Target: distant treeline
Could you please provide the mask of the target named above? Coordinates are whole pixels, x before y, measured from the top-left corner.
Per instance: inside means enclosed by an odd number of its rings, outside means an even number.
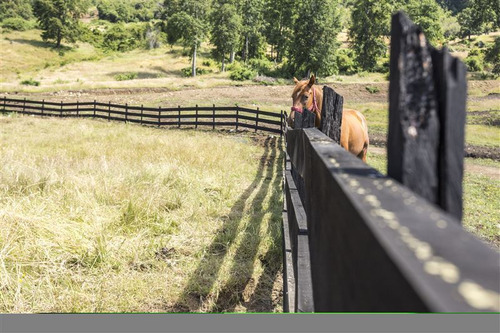
[[[159,47],[163,43],[181,43],[192,60],[191,69],[184,72],[188,75],[204,74],[195,61],[202,42],[208,42],[213,46],[211,55],[223,72],[229,65],[234,79],[246,79],[258,73],[274,77],[295,75],[303,76],[310,72],[325,76],[338,73],[350,74],[362,71],[388,72],[388,51],[387,38],[389,33],[390,15],[397,10],[404,10],[424,31],[431,43],[442,45],[458,37],[463,38],[500,29],[500,1],[486,0],[238,0],[0,0],[0,18],[3,29],[26,30],[36,26],[43,30],[42,38],[47,41],[53,41],[58,48],[62,41],[73,42],[80,40],[88,42],[104,50],[125,51],[140,47],[151,48]],[[468,61],[469,70],[481,71],[486,67],[499,75],[500,70],[497,40],[496,45],[478,45],[479,51],[475,50]],[[338,37],[340,31],[346,31],[349,48],[342,48]]]

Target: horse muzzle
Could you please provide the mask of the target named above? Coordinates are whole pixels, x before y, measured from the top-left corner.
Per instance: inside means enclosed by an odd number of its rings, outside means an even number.
[[[293,111],[301,113],[303,112],[303,109],[298,107],[291,107],[291,111]]]

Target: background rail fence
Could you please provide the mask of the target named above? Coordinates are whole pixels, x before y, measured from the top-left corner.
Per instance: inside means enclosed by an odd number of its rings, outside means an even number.
[[[343,98],[328,87],[324,88],[321,132],[305,109],[302,114],[296,113],[294,129],[286,129],[286,156],[283,181],[284,195],[283,224],[284,270],[284,310],[290,312],[337,312],[354,311],[443,312],[500,311],[500,254],[461,228],[463,157],[466,88],[465,67],[459,60],[450,56],[447,50],[436,50],[428,45],[422,32],[402,13],[396,13],[392,19],[388,157],[388,176],[384,176],[339,146]]]
[[[277,113],[235,106],[226,107],[214,106],[203,106],[166,108],[162,107],[155,108],[151,107],[115,104],[110,102],[104,103],[95,101],[91,102],[67,102],[37,101],[22,99],[8,98],[4,96],[0,101],[0,112],[5,113],[14,112],[19,114],[56,117],[72,117],[93,118],[117,121],[123,121],[147,125],[160,126],[195,127],[204,126],[215,128],[224,127],[231,127],[237,129],[247,129],[278,134],[282,135],[283,133],[285,115],[283,111]]]

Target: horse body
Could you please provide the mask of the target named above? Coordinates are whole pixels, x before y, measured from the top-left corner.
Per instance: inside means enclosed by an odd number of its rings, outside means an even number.
[[[340,144],[343,148],[355,155],[359,158],[366,162],[367,151],[369,142],[367,123],[365,117],[358,111],[350,109],[344,109],[342,115],[341,133]],[[323,96],[322,89],[315,84],[315,78],[313,74],[309,80],[298,81],[295,77],[294,81],[296,85],[292,94],[293,105],[291,109],[289,120],[289,126],[293,128],[293,120],[296,112],[301,112],[305,108],[309,110],[315,114],[315,126],[320,129],[321,123],[321,115]]]

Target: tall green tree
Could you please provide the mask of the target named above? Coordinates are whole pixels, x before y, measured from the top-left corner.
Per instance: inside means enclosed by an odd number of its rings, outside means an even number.
[[[167,21],[166,25],[168,40],[170,44],[181,41],[183,45],[190,48],[192,61],[192,76],[196,77],[196,65],[198,49],[201,43],[207,36],[209,30],[209,26],[207,21],[208,13],[210,6],[210,0],[165,0],[163,5],[165,10],[164,15]]]
[[[358,65],[362,70],[369,71],[376,70],[377,60],[386,53],[387,47],[384,41],[384,36],[389,35],[391,13],[395,8],[389,1],[369,0],[354,0],[354,8],[351,13],[351,25],[349,31],[349,39],[352,47],[355,52]]]
[[[225,56],[228,54],[233,55],[239,43],[239,38],[242,27],[241,18],[238,14],[233,2],[226,0],[219,0],[214,2],[211,18],[212,28],[210,41],[215,46],[214,55],[221,60],[222,66],[221,70],[225,72]]]
[[[307,77],[312,71],[318,75],[331,75],[336,71],[335,64],[335,52],[338,47],[338,43],[336,38],[340,30],[340,21],[338,15],[338,0],[307,0],[296,4],[298,11],[298,15],[294,25],[294,30],[292,42],[289,51],[289,56],[293,71],[298,72],[307,73]]]
[[[266,0],[265,6],[264,17],[266,24],[266,28],[265,33],[267,41],[271,47],[271,56],[278,62],[282,62],[284,56],[290,43],[293,30],[293,23],[295,19],[295,0]]]
[[[436,43],[444,39],[443,29],[441,24],[445,18],[445,13],[442,7],[434,0],[408,0],[404,8],[411,20],[417,25],[421,27],[427,39],[432,43]]]
[[[241,51],[242,59],[246,62],[249,58],[258,57],[264,45],[264,28],[265,30],[263,13],[264,7],[264,0],[239,0],[237,4],[239,13],[242,18],[242,49]]]
[[[44,41],[50,40],[54,40],[57,48],[59,48],[63,39],[71,43],[75,42],[81,34],[79,19],[83,13],[88,9],[88,2],[80,0],[35,0],[34,5],[34,13],[43,31],[41,36]]]
[[[468,5],[458,16],[458,20],[461,27],[461,33],[463,37],[467,36],[469,37],[474,34],[478,34],[489,31],[496,27],[500,27],[500,16],[498,0],[469,0]]]

